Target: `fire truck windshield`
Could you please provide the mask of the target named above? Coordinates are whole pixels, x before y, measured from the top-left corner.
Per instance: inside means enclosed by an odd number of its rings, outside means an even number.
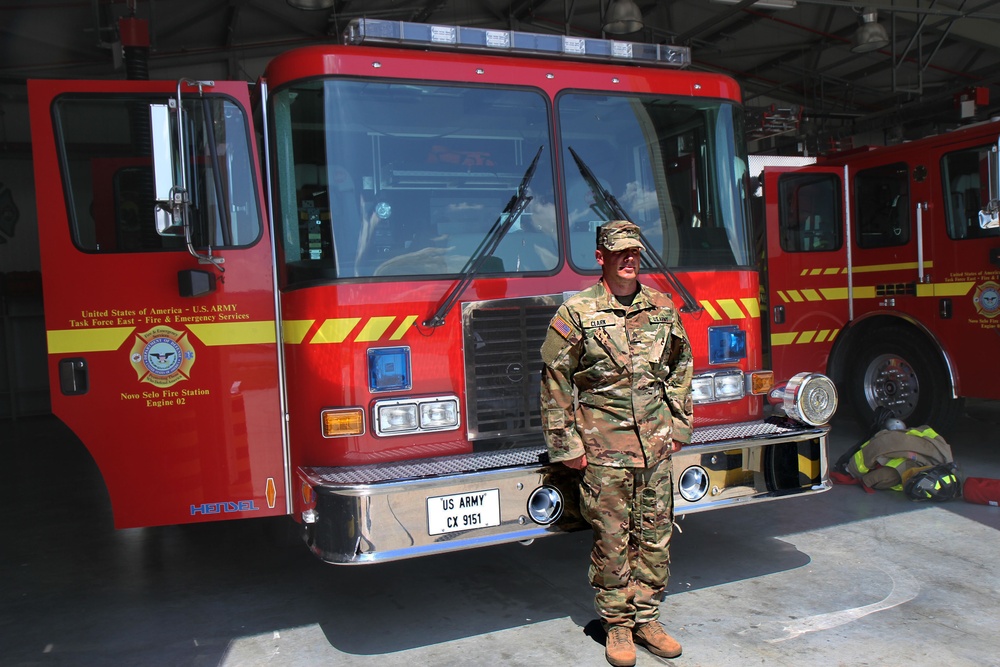
[[[276,216],[287,284],[360,278],[453,277],[460,274],[494,225],[540,146],[543,150],[529,190],[530,204],[479,269],[478,275],[553,273],[568,259],[580,272],[599,272],[593,255],[594,231],[603,220],[567,149],[573,146],[638,224],[671,268],[748,265],[745,156],[740,152],[742,128],[738,106],[717,101],[647,95],[612,95],[577,92],[561,94],[553,103],[541,90],[464,84],[329,79],[305,81],[280,89],[270,98],[277,175]],[[556,144],[563,153],[564,194],[559,192],[552,160]],[[553,106],[562,134],[553,136]]]

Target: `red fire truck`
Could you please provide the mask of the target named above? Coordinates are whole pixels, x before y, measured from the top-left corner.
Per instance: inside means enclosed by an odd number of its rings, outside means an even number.
[[[814,165],[797,168],[764,168],[763,175],[771,361],[777,380],[805,368],[824,372],[833,379],[862,424],[870,424],[876,407],[884,406],[909,425],[930,424],[945,433],[961,413],[964,397],[999,399],[997,350],[1000,345],[1000,250],[998,142],[1000,123],[990,122],[891,147],[854,150],[818,160]]]
[[[837,396],[830,380],[819,374],[798,374],[781,394],[783,413],[765,418],[764,406],[774,375],[762,367],[758,280],[752,254],[739,87],[725,76],[679,71],[691,57],[680,47],[360,19],[349,26],[342,45],[305,48],[276,57],[253,92],[240,82],[31,81],[30,92],[53,411],[81,438],[104,475],[118,528],[290,514],[317,556],[336,564],[380,561],[544,536],[579,527],[569,469],[547,463],[539,414],[540,348],[549,320],[564,297],[598,280],[594,231],[613,216],[627,216],[640,225],[655,266],[643,279],[675,296],[696,354],[694,443],[674,456],[678,514],[829,489],[825,443]]]

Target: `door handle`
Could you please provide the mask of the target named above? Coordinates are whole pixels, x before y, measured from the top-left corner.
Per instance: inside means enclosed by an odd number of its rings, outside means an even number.
[[[785,321],[785,309],[783,305],[778,305],[773,308],[773,322],[776,324],[783,324]]]
[[[89,389],[89,374],[86,360],[83,358],[67,358],[65,359],[60,359],[58,366],[60,389],[64,395],[79,395],[87,393]]]

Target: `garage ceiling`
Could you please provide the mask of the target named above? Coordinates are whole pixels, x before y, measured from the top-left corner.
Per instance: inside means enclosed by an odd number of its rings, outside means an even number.
[[[838,0],[636,0],[645,27],[621,39],[690,46],[694,69],[729,74],[742,84],[754,149],[763,152],[819,152],[858,143],[892,143],[941,131],[987,117],[990,108],[983,95],[1000,103],[1000,0],[874,0],[863,7]],[[82,0],[76,1],[14,0],[0,7],[0,101],[22,98],[25,78],[124,78],[117,19],[131,15],[148,21],[151,39],[150,78],[198,77],[255,80],[271,56],[297,46],[337,41],[348,21],[360,17],[488,27],[598,37],[610,0],[330,0],[328,9],[302,10],[284,0]],[[864,53],[852,52],[852,40],[864,14],[874,12],[890,37],[886,46]],[[965,104],[965,118],[957,101],[964,97],[980,104]]]

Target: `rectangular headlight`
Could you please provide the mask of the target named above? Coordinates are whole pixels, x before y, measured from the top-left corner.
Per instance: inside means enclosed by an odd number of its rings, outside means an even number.
[[[426,430],[438,430],[456,428],[459,422],[457,399],[450,399],[443,400],[433,400],[419,403],[420,422],[420,428]]]
[[[382,436],[452,430],[460,427],[460,414],[458,397],[448,395],[443,396],[395,399],[376,401],[373,407],[373,422],[376,434]]]
[[[716,400],[734,400],[743,397],[745,392],[745,385],[744,376],[742,371],[733,371],[716,374],[714,379],[715,393]]]
[[[692,401],[696,404],[736,400],[744,397],[746,391],[744,374],[741,370],[733,369],[705,373],[694,377],[692,381]]]
[[[706,376],[699,376],[692,379],[692,399],[694,403],[705,403],[714,400],[714,380],[712,375]]]
[[[376,406],[376,421],[379,434],[386,434],[413,431],[418,428],[417,411],[417,404],[410,402]]]

